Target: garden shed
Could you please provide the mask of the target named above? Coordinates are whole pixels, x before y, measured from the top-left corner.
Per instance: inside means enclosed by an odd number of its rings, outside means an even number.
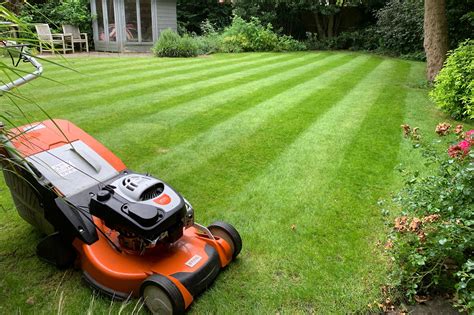
[[[161,31],[169,28],[176,31],[177,27],[176,4],[176,0],[91,0],[91,12],[94,17],[93,22],[93,37],[96,51],[127,52],[148,52],[159,36]]]

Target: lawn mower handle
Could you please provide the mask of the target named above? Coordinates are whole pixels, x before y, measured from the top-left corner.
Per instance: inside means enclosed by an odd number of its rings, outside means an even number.
[[[33,72],[17,79],[9,83],[0,86],[0,91],[2,92],[6,92],[16,87],[18,87],[35,79],[41,75],[43,71],[43,66],[33,57],[22,52],[21,53],[20,57],[24,62],[28,62],[30,63],[34,66],[36,70]]]

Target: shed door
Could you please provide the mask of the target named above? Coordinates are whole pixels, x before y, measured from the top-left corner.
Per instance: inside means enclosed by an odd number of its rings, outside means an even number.
[[[124,33],[126,37],[126,43],[150,43],[153,41],[152,14],[152,0],[124,0],[125,9],[125,29]]]

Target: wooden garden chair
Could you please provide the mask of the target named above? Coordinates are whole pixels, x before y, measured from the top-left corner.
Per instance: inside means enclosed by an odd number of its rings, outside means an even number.
[[[68,50],[74,52],[72,41],[72,34],[54,34],[52,33],[48,24],[35,24],[35,28],[38,36],[40,51],[41,54],[44,51],[49,51],[53,53],[53,54],[58,51],[62,51],[65,55]],[[62,48],[56,49],[55,45],[59,45]]]
[[[76,43],[78,43],[81,51],[82,51],[84,43],[85,45],[86,52],[89,52],[88,40],[88,36],[87,33],[81,33],[78,27],[77,26],[69,25],[62,25],[63,33],[66,34],[72,34],[72,44],[73,50],[74,52],[74,47]]]

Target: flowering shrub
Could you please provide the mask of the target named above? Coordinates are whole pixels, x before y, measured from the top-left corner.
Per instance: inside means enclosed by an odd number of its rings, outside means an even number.
[[[474,310],[474,263],[473,259],[474,241],[474,129],[463,133],[463,127],[459,124],[453,131],[449,123],[438,124],[436,131],[440,138],[435,144],[426,144],[420,136],[418,130],[407,125],[402,125],[405,136],[415,142],[415,147],[420,148],[431,166],[428,170],[430,174],[421,176],[419,172],[403,172],[405,179],[405,186],[394,200],[402,207],[402,214],[391,223],[392,229],[385,247],[394,262],[391,275],[391,285],[399,289],[410,302],[422,300],[429,295],[451,293],[455,305],[468,312]]]

